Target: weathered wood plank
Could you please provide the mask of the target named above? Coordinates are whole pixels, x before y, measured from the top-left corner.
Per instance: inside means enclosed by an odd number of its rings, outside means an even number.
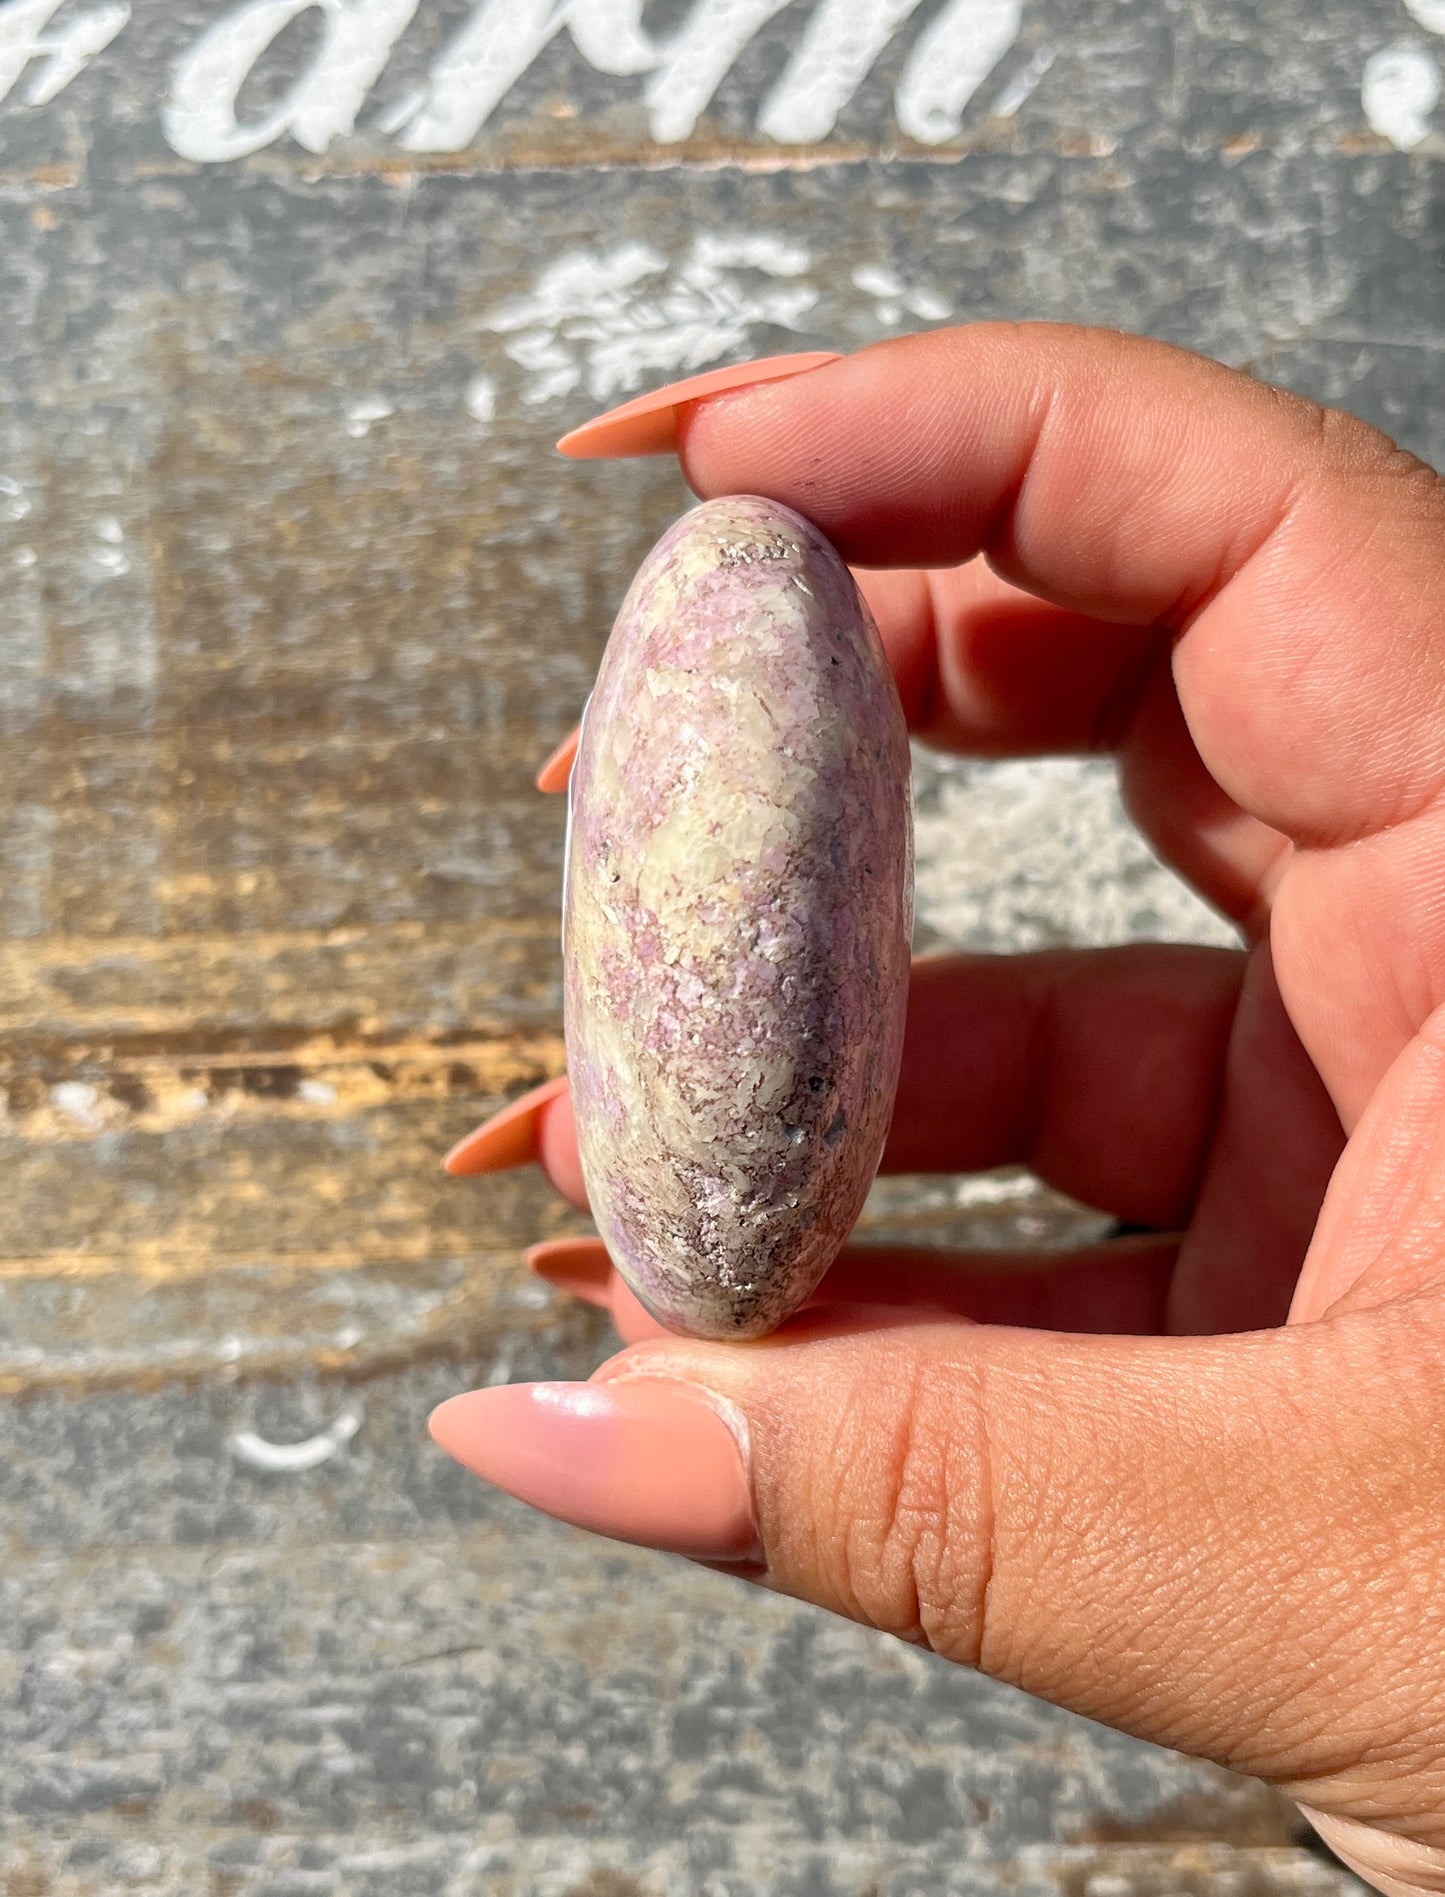
[[[238,933],[86,936],[58,935],[8,941],[0,958],[0,1032],[10,1056],[23,1072],[32,1061],[82,1059],[92,1044],[120,1063],[158,1057],[248,1056],[252,1050],[291,1051],[301,1060],[309,1036],[319,1056],[411,1037],[441,1046],[555,1027],[560,1005],[557,919],[550,913],[512,920],[405,919],[370,927],[249,929]]]
[[[443,1369],[386,1380],[349,1395],[360,1425],[344,1451],[304,1478],[260,1474],[236,1452],[238,1431],[291,1440],[330,1422],[342,1397],[323,1386],[165,1393],[83,1406],[37,1397],[13,1415],[14,1456],[0,1473],[8,1530],[29,1552],[0,1579],[0,1800],[9,1814],[0,1863],[16,1888],[94,1897],[136,1884],[152,1892],[395,1897],[396,1892],[613,1893],[926,1897],[1016,1889],[1031,1897],[1108,1892],[1110,1875],[1147,1897],[1238,1889],[1343,1897],[1359,1887],[1298,1847],[1299,1822],[1285,1801],[1243,1780],[1110,1735],[895,1643],[666,1558],[591,1544],[484,1491],[422,1447],[416,1421],[456,1374]],[[544,1375],[575,1369],[580,1352],[556,1332],[536,1339],[522,1367]],[[21,1476],[57,1429],[71,1452],[41,1483]]]
[[[684,0],[575,0],[507,12],[511,40],[467,62],[505,15],[497,0],[364,0],[263,11],[244,0],[0,4],[0,866],[0,1535],[0,1880],[13,1897],[150,1893],[781,1897],[1286,1892],[1335,1897],[1359,1887],[1304,1847],[1282,1802],[704,1574],[587,1544],[484,1495],[424,1445],[426,1406],[467,1379],[587,1374],[606,1329],[526,1277],[521,1246],[580,1224],[531,1178],[446,1182],[436,1159],[475,1118],[560,1064],[556,919],[562,813],[529,780],[585,696],[613,609],[644,547],[687,497],[670,466],[563,467],[548,444],[593,409],[686,368],[781,348],[854,347],[896,330],[985,316],[1112,322],[1187,343],[1358,411],[1439,461],[1444,115],[1418,109],[1445,59],[1429,10],[1390,0],[1135,6],[1112,0],[814,0],[744,11]],[[924,770],[919,796],[920,941],[992,949],[1220,932],[1124,833],[1101,766]],[[1100,1222],[1017,1177],[884,1184],[870,1203],[870,1231],[992,1246],[1078,1242]],[[267,1476],[236,1458],[236,1431],[291,1441],[355,1405],[359,1433],[306,1477]]]
[[[26,94],[52,80],[56,69],[23,58],[49,22],[10,27],[10,58],[20,59],[3,128],[0,177],[55,191],[103,167],[114,175],[157,177],[216,162],[305,174],[617,165],[840,164],[877,152],[943,161],[1001,144],[1087,150],[1098,140],[1150,136],[1164,144],[1207,141],[1236,152],[1278,139],[1286,113],[1324,149],[1376,150],[1420,136],[1388,97],[1361,98],[1368,59],[1405,30],[1389,0],[1328,0],[1265,25],[1247,0],[1225,0],[1202,13],[1171,7],[1125,11],[1109,0],[1062,6],[840,0],[813,8],[730,9],[709,19],[705,6],[587,4],[509,11],[458,0],[374,0],[354,8],[349,32],[323,35],[317,18],[271,10],[271,43],[246,28],[256,10],[241,5],[151,4],[137,5],[113,42],[42,106],[26,108]]]

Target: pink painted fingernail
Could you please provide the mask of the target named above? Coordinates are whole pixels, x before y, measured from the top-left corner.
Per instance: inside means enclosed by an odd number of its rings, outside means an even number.
[[[535,781],[537,789],[545,793],[553,793],[566,790],[580,740],[581,728],[579,723],[542,765]]]
[[[542,1121],[549,1106],[567,1091],[567,1078],[564,1074],[523,1094],[456,1144],[442,1161],[445,1170],[454,1176],[478,1175],[515,1168],[530,1163],[539,1156]]]
[[[614,458],[671,453],[677,449],[679,413],[687,404],[755,384],[797,376],[840,359],[838,352],[818,351],[782,355],[713,370],[665,386],[612,409],[564,435],[556,444],[558,452],[570,458]]]
[[[758,1556],[758,1541],[745,1462],[733,1432],[706,1397],[689,1385],[649,1376],[602,1383],[546,1383],[498,1386],[458,1395],[440,1405],[428,1422],[438,1445],[475,1474],[540,1511],[576,1526],[615,1539],[708,1561],[741,1561]]]

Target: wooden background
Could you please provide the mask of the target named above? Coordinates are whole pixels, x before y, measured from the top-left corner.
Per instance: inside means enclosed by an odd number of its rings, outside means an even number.
[[[561,1066],[556,924],[562,815],[529,781],[584,699],[615,605],[642,552],[687,496],[669,465],[568,466],[549,443],[595,408],[694,366],[994,314],[1114,323],[1184,342],[1359,411],[1438,463],[1445,234],[1440,0],[973,0],[761,6],[710,96],[700,77],[736,6],[247,0],[5,2],[0,8],[0,1049],[5,1074],[0,1239],[0,1887],[11,1897],[533,1894],[549,1897],[913,1897],[1003,1890],[1098,1897],[1354,1890],[1273,1796],[683,1565],[590,1542],[481,1492],[425,1443],[429,1404],[468,1382],[585,1372],[607,1349],[604,1327],[526,1279],[520,1247],[582,1226],[526,1176],[448,1183],[438,1157],[478,1117]],[[997,949],[1154,936],[1228,938],[1122,827],[1106,764],[945,765],[919,760],[920,941]],[[1086,1236],[1099,1222],[1013,1175],[880,1188],[871,1229],[1000,1243]],[[314,1469],[277,1471],[265,1449],[330,1432]]]

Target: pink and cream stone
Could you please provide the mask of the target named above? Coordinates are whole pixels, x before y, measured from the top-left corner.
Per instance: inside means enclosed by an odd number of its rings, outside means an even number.
[[[679,520],[646,558],[619,612],[587,710],[570,786],[563,930],[567,1062],[584,1176],[597,1225],[621,1274],[658,1321],[683,1334],[738,1340],[769,1332],[810,1294],[852,1228],[878,1166],[891,1115],[903,1039],[912,915],[912,842],[908,744],[900,704],[875,626],[842,559],[812,524],[777,503],[745,495],[706,502]]]

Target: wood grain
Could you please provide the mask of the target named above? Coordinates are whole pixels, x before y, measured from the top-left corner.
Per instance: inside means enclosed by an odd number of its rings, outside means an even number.
[[[1369,122],[1360,91],[1369,58],[1407,37],[1418,59],[1445,53],[1393,0],[1221,0],[1207,7],[1026,0],[1005,50],[932,143],[899,118],[911,59],[952,0],[904,9],[824,130],[775,104],[815,19],[877,20],[864,0],[798,0],[758,26],[683,136],[659,142],[651,60],[694,15],[684,0],[613,9],[614,39],[587,38],[583,0],[459,150],[409,149],[405,128],[476,5],[421,0],[341,127],[302,142],[301,101],[343,9],[300,8],[234,93],[234,123],[275,128],[234,163],[189,159],[172,114],[187,53],[247,0],[136,0],[123,27],[45,103],[28,102],[52,54],[27,59],[0,95],[0,1528],[0,1884],[10,1897],[272,1896],[819,1897],[1359,1891],[1269,1793],[1109,1734],[718,1578],[581,1541],[481,1493],[425,1445],[426,1406],[465,1382],[586,1374],[609,1346],[600,1317],[566,1307],[521,1267],[527,1242],[587,1228],[530,1174],[449,1182],[438,1161],[458,1134],[561,1064],[557,923],[563,811],[530,781],[585,699],[616,604],[645,549],[689,497],[670,463],[564,466],[550,443],[593,411],[689,368],[983,317],[1112,323],[1186,344],[1353,409],[1440,461],[1441,121],[1408,153]],[[1009,775],[921,766],[920,939],[995,950],[1216,928],[1126,834],[1100,764]],[[1003,1247],[1086,1241],[1102,1222],[1018,1176],[886,1183],[867,1214],[874,1235]],[[321,1430],[359,1404],[348,1447],[304,1478],[245,1467],[238,1432],[291,1442]],[[73,0],[44,29],[62,37],[101,0]]]

